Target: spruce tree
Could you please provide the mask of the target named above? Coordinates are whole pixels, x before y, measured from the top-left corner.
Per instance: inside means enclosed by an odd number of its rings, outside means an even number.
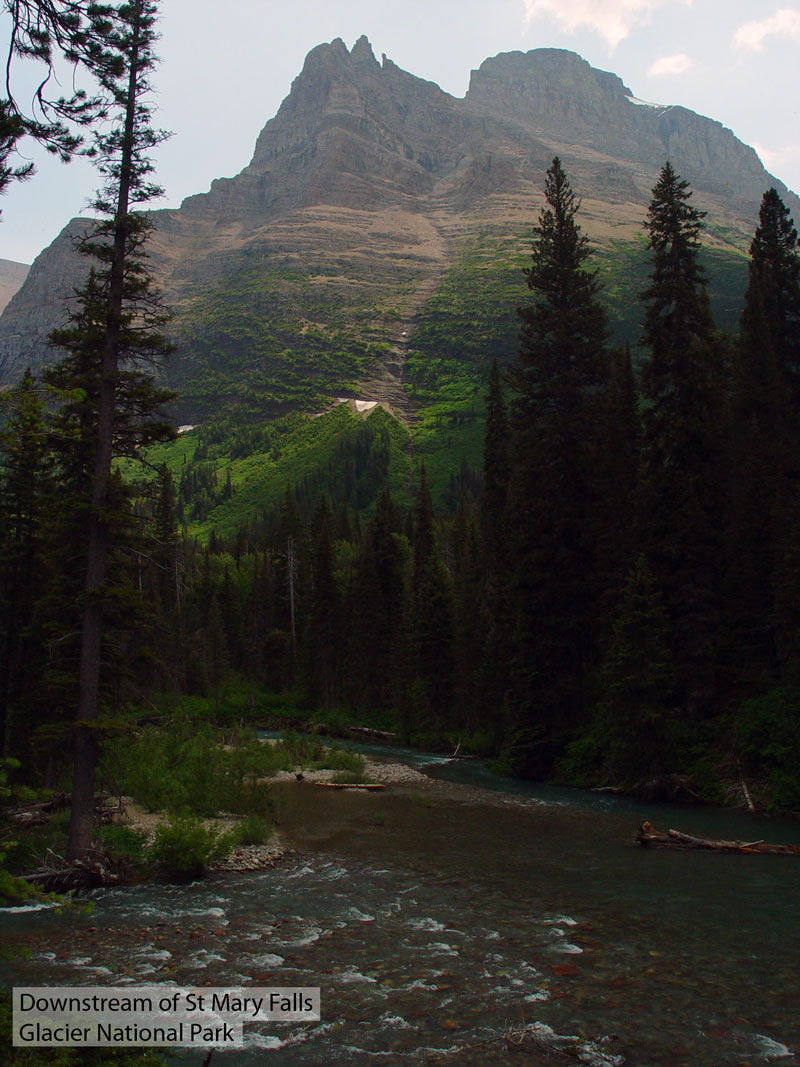
[[[382,597],[376,562],[373,527],[370,523],[361,537],[355,571],[343,604],[347,697],[357,706],[364,709],[382,706],[385,663],[385,630]]]
[[[326,498],[321,497],[314,516],[315,542],[312,572],[312,585],[305,642],[306,671],[309,693],[314,701],[329,711],[335,706],[339,695],[341,619],[340,599],[334,572],[334,557],[330,534],[331,512]]]
[[[402,620],[405,591],[404,582],[404,559],[400,527],[400,517],[388,489],[384,489],[378,499],[372,525],[374,558],[381,598],[381,619],[379,652],[381,705],[390,706],[394,677],[398,667],[398,649]]]
[[[727,592],[730,616],[730,658],[739,677],[765,681],[779,668],[784,681],[798,676],[798,649],[800,641],[793,596],[800,580],[796,573],[796,537],[800,507],[800,431],[796,415],[800,401],[800,251],[794,222],[774,187],[763,195],[758,224],[750,248],[749,274],[734,370],[730,450]]]
[[[413,561],[414,561],[413,578],[415,590],[422,584],[428,564],[434,551],[434,542],[435,538],[432,496],[428,485],[426,468],[424,458],[420,465],[420,481],[417,493],[414,518]]]
[[[5,396],[6,421],[0,433],[0,606],[0,744],[4,755],[19,758],[27,755],[33,724],[21,725],[32,679],[41,668],[42,652],[41,634],[33,634],[37,598],[41,595],[44,576],[45,520],[53,489],[53,484],[45,423],[45,404],[41,388],[28,369],[19,384]],[[6,729],[10,712],[15,720],[13,728]]]
[[[771,188],[763,196],[759,214],[759,222],[750,249],[749,281],[742,318],[742,332],[752,338],[758,332],[762,345],[768,345],[773,352],[778,371],[787,390],[792,410],[797,411],[800,406],[800,256],[797,231],[788,209],[775,189]]]
[[[600,408],[598,461],[596,471],[597,499],[597,562],[598,588],[601,592],[603,616],[613,610],[621,594],[625,579],[634,557],[640,434],[641,427],[638,406],[638,392],[633,370],[630,350],[627,346],[612,353]]]
[[[723,650],[728,672],[734,682],[747,685],[773,673],[776,665],[775,628],[776,567],[789,490],[788,474],[794,436],[788,394],[780,373],[762,287],[751,260],[751,272],[734,360],[730,418],[726,442],[727,488],[723,595],[725,607]]]
[[[453,624],[454,672],[453,725],[470,737],[479,728],[494,728],[494,718],[491,711],[498,699],[498,694],[487,686],[485,653],[489,630],[477,518],[472,511],[463,492],[454,524]]]
[[[509,636],[509,623],[507,599],[511,542],[508,526],[508,506],[511,475],[511,435],[501,373],[495,358],[491,368],[486,399],[487,409],[484,444],[483,487],[480,503],[480,548],[482,567],[482,594],[480,600],[480,618],[475,622],[483,627],[484,637],[481,653],[481,681],[479,696],[486,701],[486,712],[482,725],[490,730],[495,746],[499,749],[504,728]]]
[[[516,732],[516,764],[519,771],[536,777],[546,774],[566,736],[584,715],[586,674],[593,657],[596,600],[592,473],[596,458],[598,399],[606,371],[606,323],[596,273],[588,269],[589,243],[576,220],[579,205],[557,157],[546,175],[545,204],[533,233],[532,263],[525,273],[534,300],[519,311],[522,322],[520,350],[508,376],[514,392],[512,411],[513,461],[509,503],[511,543],[509,570],[511,665],[511,695]]]
[[[180,603],[181,589],[181,574],[180,541],[177,514],[177,499],[173,478],[166,464],[162,463],[158,470],[155,485],[155,502],[152,525],[152,540],[151,559],[158,571],[161,596],[165,607],[177,609]]]
[[[398,641],[398,669],[396,673],[402,732],[405,738],[418,731],[433,732],[444,730],[449,714],[452,693],[453,643],[452,594],[450,576],[443,562],[436,532],[433,505],[423,460],[420,470],[420,478],[414,514],[413,555],[411,582],[407,592],[402,629]]]
[[[630,570],[611,628],[610,642],[601,669],[602,698],[599,705],[596,730],[598,743],[602,751],[604,770],[614,782],[631,785],[645,778],[657,777],[676,769],[674,727],[671,712],[675,689],[669,639],[669,620],[663,601],[644,555],[640,553]]]
[[[99,715],[100,680],[103,657],[103,616],[111,542],[112,459],[166,433],[146,428],[161,396],[143,367],[169,351],[163,332],[165,316],[150,281],[142,250],[150,228],[147,217],[133,210],[161,191],[148,180],[153,168],[147,154],[164,136],[151,127],[147,95],[150,91],[149,77],[156,63],[154,54],[156,7],[152,0],[133,0],[113,8],[92,7],[93,28],[105,41],[94,71],[110,101],[114,120],[108,130],[95,132],[98,167],[105,181],[94,206],[103,218],[92,229],[83,249],[101,263],[81,292],[71,328],[57,333],[54,340],[85,370],[88,363],[96,377],[96,407],[89,417],[94,425],[89,499],[87,509],[87,558],[83,610],[74,774],[68,858],[79,859],[91,846],[98,739],[94,724]]]
[[[356,572],[356,583],[350,593],[350,622],[348,627],[350,671],[350,689],[363,707],[390,707],[398,654],[398,640],[401,628],[404,597],[403,555],[398,536],[399,518],[388,489],[384,489],[378,499],[374,516],[361,537]]]
[[[496,358],[491,367],[486,400],[487,404],[483,467],[483,488],[481,500],[481,527],[487,576],[487,581],[496,584],[506,549],[505,517],[510,477],[510,447],[507,411],[500,371]]]
[[[674,653],[678,670],[684,708],[693,716],[710,713],[716,686],[715,658],[719,615],[718,587],[719,579],[721,508],[720,492],[721,476],[722,384],[720,378],[720,352],[712,320],[705,273],[700,261],[700,239],[704,214],[691,204],[691,190],[667,161],[654,188],[646,223],[652,264],[649,287],[641,294],[646,308],[642,341],[648,351],[643,374],[644,422],[642,448],[640,536],[651,569],[671,617]]]
[[[288,636],[289,660],[287,672],[290,686],[294,683],[298,659],[299,636],[302,632],[305,620],[307,576],[310,570],[307,532],[292,487],[287,487],[280,510],[274,564],[281,608],[279,615],[281,627]]]

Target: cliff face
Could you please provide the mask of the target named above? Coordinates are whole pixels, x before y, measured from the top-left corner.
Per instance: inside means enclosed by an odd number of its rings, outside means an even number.
[[[280,109],[259,134],[251,163],[235,178],[215,181],[207,193],[188,198],[179,210],[156,212],[151,254],[158,281],[176,312],[174,330],[180,346],[170,373],[186,396],[185,414],[194,418],[215,406],[259,397],[255,410],[273,410],[278,399],[302,404],[304,390],[292,386],[303,374],[321,394],[351,389],[378,372],[390,338],[419,311],[476,240],[521,238],[536,217],[546,168],[558,153],[583,206],[582,225],[598,242],[635,240],[658,171],[666,158],[689,180],[719,242],[739,254],[754,226],[762,191],[774,184],[798,218],[800,202],[765,171],[754,152],[720,124],[681,108],[652,106],[636,100],[616,75],[596,70],[574,53],[551,49],[501,54],[481,64],[463,101],[377,57],[364,36],[349,51],[340,39],[313,49]],[[0,320],[0,384],[16,380],[26,367],[53,358],[44,341],[48,330],[64,319],[74,285],[80,284],[87,265],[71,250],[75,221],[37,260]]]
[[[0,259],[0,314],[11,298],[22,285],[29,271],[28,265],[8,260]]]
[[[694,188],[725,196],[745,214],[774,179],[769,178],[755,151],[741,142],[723,125],[681,107],[659,106],[638,100],[616,75],[594,69],[576,54],[556,49],[542,49],[527,53],[513,52],[488,59],[472,75],[465,105],[478,113],[492,113],[535,136],[580,149],[589,149],[627,163],[651,168],[654,161],[670,159],[679,171],[689,177]]]
[[[72,220],[56,240],[41,253],[27,271],[24,281],[11,296],[0,320],[0,384],[8,384],[19,379],[29,365],[35,369],[52,359],[53,355],[47,344],[47,334],[52,328],[65,320],[72,302],[73,286],[81,284],[81,269],[85,269],[85,262],[74,250],[74,239],[84,226],[79,220]]]

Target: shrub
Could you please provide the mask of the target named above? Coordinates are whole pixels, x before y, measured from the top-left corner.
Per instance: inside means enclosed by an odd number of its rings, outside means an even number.
[[[325,750],[321,757],[312,763],[312,769],[329,769],[349,772],[363,776],[365,765],[365,760],[363,755],[357,752],[349,751],[336,746],[330,747],[324,746]]]
[[[112,823],[103,827],[101,834],[103,846],[108,850],[115,859],[123,859],[137,865],[144,861],[148,834],[143,830],[134,828],[122,823]]]
[[[189,816],[178,816],[168,824],[161,824],[157,827],[152,845],[149,850],[149,857],[156,865],[162,875],[168,878],[180,881],[191,881],[202,878],[208,865],[227,854],[235,844],[235,837],[229,833],[222,833],[214,827],[207,827],[199,820]]]
[[[244,846],[265,844],[272,836],[274,828],[267,820],[257,815],[250,815],[241,821],[234,831],[237,843]]]
[[[331,781],[338,784],[360,784],[365,783],[366,779],[365,775],[361,772],[344,770],[337,773],[332,777]]]
[[[259,780],[274,770],[281,757],[272,751],[273,746],[263,744],[250,732],[242,731],[235,746],[226,747],[221,744],[217,731],[209,725],[185,720],[174,724],[169,733],[149,726],[119,748],[123,789],[151,810],[165,810],[173,814],[213,815],[221,809],[238,813],[263,812],[271,809],[268,785]]]

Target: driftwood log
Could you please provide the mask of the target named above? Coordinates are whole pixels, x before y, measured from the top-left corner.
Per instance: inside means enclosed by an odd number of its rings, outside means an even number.
[[[362,783],[350,783],[328,782],[317,782],[313,783],[319,787],[336,789],[340,790],[345,789],[355,789],[367,791],[379,791],[385,788],[384,784]]]
[[[385,743],[391,743],[397,740],[397,734],[392,732],[380,730],[358,725],[349,725],[344,727],[345,731],[360,736]]]
[[[762,840],[748,842],[707,839],[682,833],[672,829],[665,832],[657,831],[650,822],[645,822],[636,831],[635,840],[637,844],[646,847],[658,847],[688,850],[699,850],[742,853],[775,854],[800,855],[800,845],[791,845],[769,844]]]
[[[69,862],[48,849],[47,857],[38,869],[22,876],[23,880],[38,886],[46,892],[63,893],[116,884],[121,880],[112,858],[105,852],[96,850],[84,859]]]
[[[30,826],[39,825],[48,821],[52,812],[68,807],[71,802],[71,793],[60,792],[54,794],[46,800],[38,801],[33,803],[14,806],[6,811],[7,816],[16,823]]]
[[[71,793],[59,792],[44,800],[7,809],[7,817],[17,824],[25,826],[40,825],[47,822],[53,812],[71,806]],[[104,824],[113,821],[114,817],[124,813],[124,805],[119,797],[113,797],[107,793],[97,793],[95,797],[95,819]]]

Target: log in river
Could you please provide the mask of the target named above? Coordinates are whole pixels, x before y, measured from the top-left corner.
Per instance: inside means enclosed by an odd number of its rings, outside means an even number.
[[[635,842],[645,847],[655,847],[745,853],[800,855],[800,845],[769,844],[762,840],[750,841],[752,842],[708,839],[686,834],[672,829],[661,833],[649,822],[644,822],[638,829],[635,836]]]

